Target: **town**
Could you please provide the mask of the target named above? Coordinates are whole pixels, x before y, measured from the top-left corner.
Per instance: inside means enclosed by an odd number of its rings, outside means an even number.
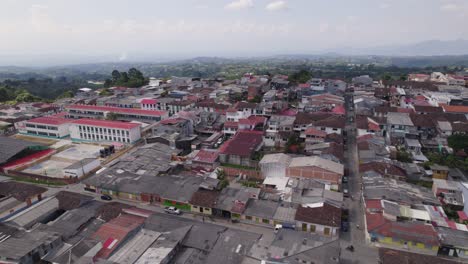
[[[265,75],[247,72],[237,79],[191,77],[147,78],[147,82],[125,86],[118,82],[126,73],[114,71],[102,88],[80,88],[73,95],[48,102],[20,102],[0,105],[0,263],[178,263],[207,264],[392,263],[465,263],[468,256],[468,69],[454,73],[436,72],[412,73],[400,79],[374,79],[367,75],[355,76],[350,80],[321,78],[312,78],[299,82],[284,74]],[[132,76],[144,80],[140,71],[131,68]]]

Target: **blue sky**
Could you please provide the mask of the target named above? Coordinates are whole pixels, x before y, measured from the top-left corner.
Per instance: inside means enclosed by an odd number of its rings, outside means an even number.
[[[110,56],[116,60],[130,60],[137,55],[174,56],[245,56],[293,53],[313,53],[338,47],[367,47],[413,43],[431,39],[448,40],[462,38],[468,39],[468,0],[462,0],[132,0],[0,0],[0,33],[3,37],[0,43],[0,56],[10,59],[48,55],[77,57]]]

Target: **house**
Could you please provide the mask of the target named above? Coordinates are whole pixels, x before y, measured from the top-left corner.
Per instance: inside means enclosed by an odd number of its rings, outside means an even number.
[[[243,213],[246,208],[247,204],[250,199],[259,199],[260,194],[261,190],[257,188],[245,187],[240,188],[230,187],[225,187],[220,193],[212,210],[213,215],[231,219],[240,219]]]
[[[275,227],[275,221],[273,220],[279,204],[277,201],[264,200],[256,199],[251,199],[248,203],[243,213],[241,219],[249,223],[253,223],[259,225],[263,225],[271,227]]]
[[[227,141],[221,146],[219,150],[220,156],[219,158],[221,163],[226,163],[254,167],[256,166],[256,162],[252,161],[253,154],[257,151],[262,147],[263,135],[263,131],[239,131],[232,138]]]
[[[189,202],[191,206],[191,211],[194,213],[198,213],[206,215],[212,215],[213,213],[212,211],[216,204],[219,195],[221,195],[219,191],[212,190],[198,189],[192,196]]]
[[[306,178],[315,179],[325,183],[331,185],[333,189],[339,189],[344,171],[344,167],[342,164],[329,160],[316,156],[312,156],[310,157],[300,157],[292,158],[289,166],[286,171],[286,175],[289,177],[302,178]]]
[[[432,177],[434,179],[440,179],[447,180],[449,172],[449,168],[447,166],[443,166],[438,164],[434,164],[430,166],[430,168],[432,171],[433,172]]]
[[[312,204],[302,205],[298,207],[295,215],[296,225],[301,231],[315,233],[325,236],[329,236],[334,237],[338,236],[341,225],[341,216],[342,212],[341,208],[325,202]]]
[[[286,171],[291,161],[291,157],[285,154],[281,153],[274,154],[267,154],[260,160],[259,164],[262,176],[265,179],[263,183],[267,188],[282,190],[285,188],[288,181],[288,177],[286,175]]]
[[[389,130],[388,136],[390,139],[394,139],[401,143],[407,134],[409,134],[414,131],[414,125],[408,113],[402,113],[390,112],[387,116],[387,126]]]
[[[463,194],[463,190],[460,187],[459,183],[452,181],[445,180],[439,179],[433,179],[433,183],[432,190],[435,196],[438,197],[442,204],[449,205],[456,209],[461,210],[464,208],[465,198]]]
[[[287,141],[285,141],[282,135],[283,134],[292,132],[295,118],[295,116],[272,115],[268,121],[263,140],[266,147],[275,147],[280,146],[278,147],[284,146]]]
[[[327,132],[317,129],[313,127],[310,127],[300,134],[301,139],[302,138],[305,138],[306,146],[312,144],[323,142],[324,142],[327,135]]]
[[[370,242],[383,246],[387,245],[393,247],[404,249],[415,249],[426,252],[433,255],[437,253],[439,247],[439,243],[437,233],[432,225],[417,221],[392,221],[385,218],[382,213],[371,213],[367,212],[365,216],[365,225],[367,233],[366,235]]]
[[[239,120],[240,119],[247,118],[252,115],[256,113],[257,104],[253,103],[243,102],[237,102],[234,106],[226,111],[226,115],[227,121],[231,121],[238,122]]]
[[[203,149],[198,151],[198,152],[192,160],[192,166],[195,167],[201,167],[208,170],[213,170],[218,166],[218,162],[219,152],[215,150]]]
[[[345,117],[341,115],[332,115],[330,117],[313,122],[311,126],[317,129],[325,132],[328,134],[334,133],[342,135],[341,134],[345,127]]]
[[[166,104],[167,110],[170,116],[174,115],[182,111],[189,109],[194,106],[194,102],[187,100],[175,100]]]
[[[123,214],[119,216],[102,225],[91,237],[92,238],[100,241],[103,246],[101,250],[96,254],[95,259],[106,259],[121,245],[127,240],[137,233],[140,229],[146,218],[138,216],[129,214]]]
[[[43,196],[47,189],[39,186],[17,182],[9,181],[0,182],[0,220],[4,220],[17,213],[39,202],[43,199]]]
[[[368,134],[374,134],[380,132],[381,129],[379,123],[371,118],[370,117],[358,115],[357,117],[356,115],[356,124],[358,135],[359,136],[365,135]]]
[[[437,127],[436,125],[437,130],[437,134],[441,137],[445,138],[451,136],[453,131],[451,123],[447,121],[437,121]]]
[[[422,187],[402,181],[391,178],[385,177],[374,171],[369,171],[365,172],[361,171],[363,180],[363,195],[366,200],[384,199],[389,201],[396,202],[401,205],[413,206],[418,205],[440,205],[440,202],[435,197],[431,191],[424,187]]]
[[[468,258],[468,247],[466,242],[468,241],[468,232],[465,230],[459,230],[450,228],[442,227],[436,227],[436,230],[439,236],[440,246],[437,255],[443,257],[447,256],[452,257],[463,259],[465,262]]]
[[[2,239],[0,245],[0,263],[16,263],[33,264],[39,261],[50,252],[56,248],[60,248],[63,244],[62,238],[59,233],[54,232],[34,230],[28,231],[21,231],[4,225],[0,225],[0,232]]]

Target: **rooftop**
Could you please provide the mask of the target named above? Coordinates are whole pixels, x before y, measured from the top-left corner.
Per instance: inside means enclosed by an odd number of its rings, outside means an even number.
[[[70,123],[71,120],[63,118],[48,116],[50,117],[40,117],[31,119],[26,122],[31,123],[40,124],[51,125],[61,125],[63,124]]]
[[[102,120],[92,119],[80,119],[72,121],[73,124],[82,125],[92,126],[110,128],[126,129],[130,129],[135,128],[140,126],[140,124],[136,123],[125,122],[117,121]]]
[[[300,157],[292,158],[291,162],[289,166],[290,167],[298,167],[313,166],[321,168],[325,170],[331,171],[338,174],[343,174],[344,172],[344,167],[342,164],[326,159],[322,158],[318,156],[310,156],[308,157]]]
[[[116,113],[135,114],[142,115],[157,116],[161,116],[166,114],[167,113],[163,111],[151,110],[146,110],[129,108],[111,107],[105,106],[83,105],[70,105],[66,106],[67,109],[80,110],[96,111],[101,112],[111,112]]]
[[[295,219],[298,221],[309,223],[313,223],[328,226],[336,227],[340,227],[341,223],[341,215],[342,211],[340,207],[337,207],[326,202],[322,203],[319,203],[311,205],[302,205],[297,208]]]
[[[233,138],[225,142],[220,148],[220,153],[230,155],[249,156],[262,144],[263,140],[263,131],[240,131],[235,134]]]

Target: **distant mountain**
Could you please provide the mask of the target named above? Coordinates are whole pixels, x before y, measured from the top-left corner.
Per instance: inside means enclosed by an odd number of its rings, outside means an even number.
[[[365,48],[354,48],[346,47],[325,51],[327,52],[349,55],[369,55],[392,56],[434,56],[457,55],[468,55],[468,40],[459,39],[457,40],[444,41],[440,40],[430,40],[412,44],[391,46],[384,46]]]

